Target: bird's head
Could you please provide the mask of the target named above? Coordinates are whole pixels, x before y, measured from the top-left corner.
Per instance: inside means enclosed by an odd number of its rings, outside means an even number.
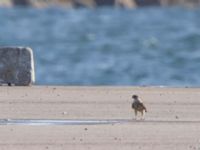
[[[134,99],[138,99],[138,96],[137,95],[133,95],[132,98]]]

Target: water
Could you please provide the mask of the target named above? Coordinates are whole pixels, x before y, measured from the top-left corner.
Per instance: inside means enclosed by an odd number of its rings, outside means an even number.
[[[41,119],[1,119],[0,121],[0,125],[29,125],[33,126],[49,125],[97,125],[114,124],[120,124],[133,122],[135,120],[121,119],[106,119],[108,120],[103,119],[99,120],[95,119],[85,120],[81,119],[77,120],[71,120],[69,119],[65,120],[53,119],[55,120]]]
[[[0,46],[30,46],[34,51],[36,74],[36,84],[55,85],[154,85],[177,86],[200,86],[200,9],[188,9],[176,7],[170,8],[164,8],[154,7],[135,9],[133,10],[106,8],[95,9],[70,9],[66,10],[61,8],[35,9],[31,8],[17,8],[13,9],[5,8],[0,8]]]
[[[52,120],[44,119],[0,119],[0,126],[5,125],[21,125],[26,126],[24,125],[31,126],[49,126],[56,125],[56,126],[60,125],[64,126],[63,125],[67,126],[68,125],[108,125],[113,124],[111,125],[117,124],[121,124],[132,123],[136,124],[137,123],[148,123],[153,124],[157,123],[161,124],[165,123],[170,124],[168,123],[172,124],[172,123],[176,124],[180,123],[181,124],[199,124],[200,122],[199,120],[195,120],[191,121],[187,120],[151,120],[142,120],[124,119],[99,119],[101,120],[95,119],[91,119],[87,120],[81,119],[73,120],[69,119],[65,120],[56,119]]]

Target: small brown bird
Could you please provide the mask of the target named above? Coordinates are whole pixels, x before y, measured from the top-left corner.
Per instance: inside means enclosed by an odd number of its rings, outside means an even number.
[[[133,101],[132,105],[132,109],[134,109],[135,113],[135,119],[137,119],[137,112],[139,111],[141,113],[142,117],[143,118],[140,118],[144,120],[145,118],[145,114],[147,111],[147,110],[143,103],[139,98],[137,95],[133,95],[132,97],[134,101]]]

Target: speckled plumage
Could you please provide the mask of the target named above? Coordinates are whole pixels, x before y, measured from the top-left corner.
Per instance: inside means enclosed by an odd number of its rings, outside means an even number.
[[[147,112],[147,110],[145,106],[142,101],[141,101],[137,95],[133,95],[132,97],[134,101],[133,101],[132,105],[132,109],[134,109],[135,113],[135,119],[137,119],[137,112],[139,111],[141,113],[142,117],[143,120],[145,116],[145,112]]]

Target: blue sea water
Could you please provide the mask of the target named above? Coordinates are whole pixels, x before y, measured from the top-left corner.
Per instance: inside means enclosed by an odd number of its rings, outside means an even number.
[[[115,9],[110,7],[106,7],[95,9],[68,9],[54,8],[39,9],[29,8],[0,8],[0,46],[30,46],[34,51],[36,75],[36,84],[41,85],[135,85],[149,85],[153,86],[157,85],[172,86],[200,86],[200,9],[189,9],[177,7],[168,8],[152,7],[129,10],[125,9]]]

